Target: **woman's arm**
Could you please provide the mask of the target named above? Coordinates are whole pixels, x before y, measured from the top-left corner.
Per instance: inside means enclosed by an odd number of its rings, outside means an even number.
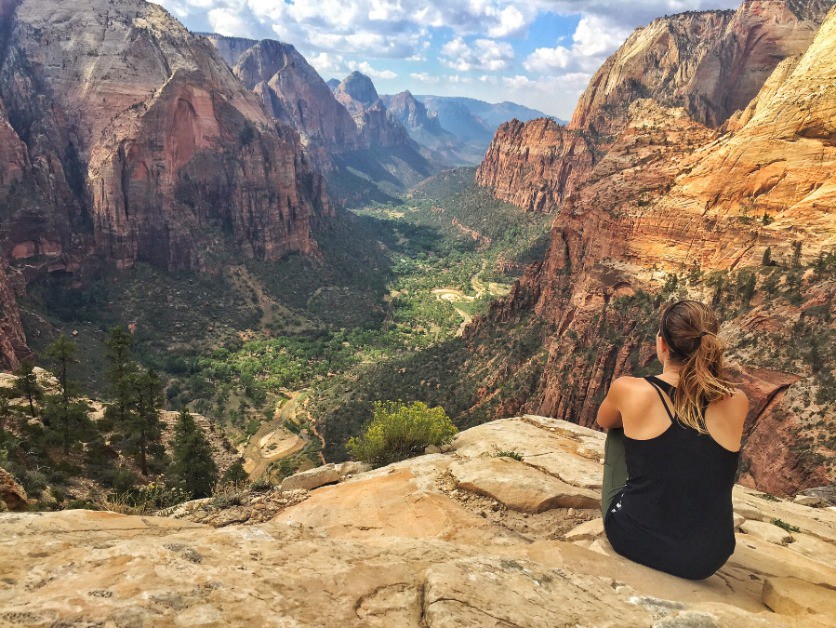
[[[597,414],[596,421],[598,425],[606,429],[617,428],[623,427],[621,414],[619,407],[625,384],[624,377],[614,380],[605,398],[602,402]]]

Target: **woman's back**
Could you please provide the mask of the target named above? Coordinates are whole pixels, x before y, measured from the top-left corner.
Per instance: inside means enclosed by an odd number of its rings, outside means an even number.
[[[635,392],[622,411],[624,430],[624,447],[629,478],[624,488],[611,504],[605,516],[605,527],[611,543],[618,552],[635,561],[685,578],[704,579],[721,566],[734,550],[733,515],[731,493],[738,464],[739,452],[728,449],[715,440],[711,433],[702,433],[677,421],[670,410],[675,394],[675,387],[659,378],[650,377],[643,379],[631,378],[629,385]],[[722,408],[709,408],[708,413],[718,421],[724,419]],[[728,429],[723,435],[728,443]],[[644,409],[644,417],[637,416]]]
[[[615,550],[632,560],[683,577],[697,579],[708,577],[724,563],[735,547],[731,493],[737,469],[742,432],[749,405],[746,395],[735,387],[724,365],[725,342],[719,337],[719,321],[709,305],[691,300],[680,300],[663,309],[656,338],[656,355],[663,367],[662,376],[642,378],[621,377],[613,382],[600,407],[595,421],[607,430],[602,497],[605,530]]]

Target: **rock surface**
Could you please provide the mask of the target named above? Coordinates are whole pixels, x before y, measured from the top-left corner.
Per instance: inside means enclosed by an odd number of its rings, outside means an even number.
[[[75,511],[0,515],[0,565],[5,581],[0,593],[0,621],[7,625],[50,625],[58,623],[161,625],[258,623],[267,625],[438,626],[509,625],[529,626],[620,625],[652,626],[713,625],[760,626],[832,626],[833,615],[827,593],[836,573],[827,559],[800,555],[792,548],[808,535],[831,548],[836,540],[836,512],[765,499],[749,489],[735,487],[735,506],[792,522],[802,530],[786,548],[738,534],[738,550],[716,576],[697,582],[683,580],[634,564],[614,554],[601,535],[598,512],[588,511],[584,534],[554,535],[554,530],[572,519],[568,508],[527,515],[490,507],[490,501],[454,485],[448,473],[455,464],[499,458],[474,452],[473,445],[483,440],[487,448],[528,454],[539,439],[540,448],[587,461],[577,450],[602,449],[602,434],[552,419],[529,417],[496,421],[460,433],[461,447],[446,454],[427,455],[354,476],[342,482],[313,490],[300,502],[301,490],[252,497],[245,526],[231,515],[225,524],[219,519],[225,509],[234,514],[240,505],[214,511],[211,527],[188,520],[207,511],[195,504],[168,518],[124,516],[103,512]],[[512,460],[548,481],[552,476]],[[256,512],[275,513],[275,517],[265,521]],[[254,507],[269,501],[272,505],[259,511]]]
[[[321,170],[332,168],[332,156],[358,149],[358,129],[350,113],[334,97],[331,90],[315,70],[292,45],[269,39],[259,41],[214,35],[207,36],[243,83],[260,97],[265,111],[273,118],[291,126],[299,132],[306,150]]]

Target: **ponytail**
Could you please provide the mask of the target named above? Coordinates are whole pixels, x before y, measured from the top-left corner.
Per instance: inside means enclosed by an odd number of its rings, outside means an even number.
[[[719,324],[712,310],[704,304],[696,301],[680,301],[666,308],[663,314],[660,327],[660,334],[669,346],[671,360],[682,365],[679,374],[679,380],[673,402],[675,414],[681,423],[702,433],[707,433],[704,414],[705,408],[709,403],[734,394],[734,385],[726,372],[723,356],[726,346],[722,339],[718,336]]]

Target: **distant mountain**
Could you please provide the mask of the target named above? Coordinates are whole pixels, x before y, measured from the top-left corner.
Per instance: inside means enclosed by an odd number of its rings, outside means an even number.
[[[291,126],[300,134],[305,151],[320,171],[327,174],[330,189],[340,204],[350,204],[371,198],[384,201],[437,171],[437,158],[420,147],[397,120],[389,118],[386,108],[370,78],[358,72],[353,72],[341,82],[331,79],[328,84],[292,45],[269,39],[259,41],[205,33],[205,37],[214,45],[238,79],[260,99],[264,111],[277,122]]]
[[[553,117],[540,111],[511,102],[491,103],[473,98],[424,95],[415,95],[416,99],[425,105],[429,113],[436,114],[442,128],[460,137],[484,142],[487,148],[498,126],[503,123],[515,119],[525,122],[532,119]],[[555,118],[558,123],[564,124],[566,122]]]
[[[515,118],[522,121],[538,118],[549,117],[544,113],[515,103],[505,102],[494,104],[472,98],[423,95],[414,96],[407,90],[399,94],[381,96],[390,113],[401,122],[415,141],[432,150],[452,165],[475,165],[481,162],[499,125]]]

